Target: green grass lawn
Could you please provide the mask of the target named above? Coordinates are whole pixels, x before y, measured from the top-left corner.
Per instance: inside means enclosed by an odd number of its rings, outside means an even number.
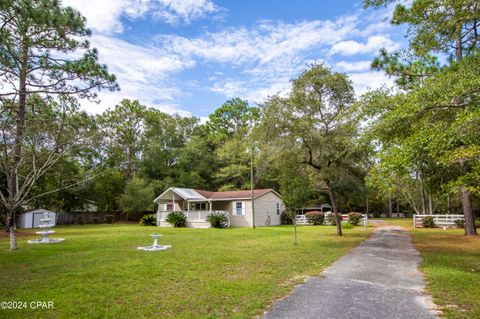
[[[480,237],[464,236],[464,229],[425,229],[421,228],[413,229],[411,219],[384,219],[388,223],[406,227],[409,231],[413,238],[413,242],[420,252],[423,259],[421,269],[425,275],[428,285],[427,289],[432,294],[435,303],[441,307],[445,317],[454,319],[471,318],[480,318]]]
[[[27,245],[26,240],[33,237],[19,237],[20,251],[8,252],[8,238],[0,238],[0,264],[3,274],[0,278],[0,295],[4,301],[54,301],[54,310],[0,310],[0,317],[7,318],[249,318],[262,313],[274,300],[285,295],[307,276],[320,274],[321,270],[365,239],[373,228],[358,227],[345,231],[345,236],[340,238],[335,235],[335,228],[331,226],[310,226],[298,227],[299,245],[293,246],[292,226],[250,229],[242,228],[222,229],[171,229],[121,224],[57,227],[55,237],[64,237],[66,242],[47,245]],[[174,245],[171,250],[157,252],[147,252],[135,250],[138,245],[150,245],[152,241],[149,235],[158,231],[164,235],[158,243]]]

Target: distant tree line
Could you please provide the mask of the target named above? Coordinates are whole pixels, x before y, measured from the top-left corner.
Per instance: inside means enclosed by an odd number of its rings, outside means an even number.
[[[230,99],[213,112],[204,124],[194,117],[167,114],[133,100],[123,100],[97,116],[80,111],[79,99],[97,100],[96,90],[119,90],[115,76],[108,72],[107,66],[98,63],[98,52],[89,46],[88,38],[91,33],[80,13],[53,0],[0,2],[0,132],[2,148],[0,158],[0,207],[4,218],[11,231],[11,247],[16,248],[14,225],[15,214],[27,207],[45,207],[61,211],[83,210],[85,203],[95,203],[99,210],[134,212],[153,209],[153,199],[170,186],[222,190],[246,189],[250,187],[250,168],[253,164],[255,188],[270,187],[282,192],[289,212],[305,205],[329,202],[335,211],[414,212],[423,214],[462,212],[465,216],[465,234],[476,234],[474,222],[480,191],[480,101],[479,2],[474,0],[428,1],[415,0],[409,5],[397,4],[391,22],[408,25],[410,45],[393,53],[382,48],[371,67],[385,72],[396,80],[396,88],[383,88],[355,97],[352,83],[345,74],[335,72],[323,64],[312,64],[292,82],[291,90],[287,94],[271,96],[258,106],[238,98]],[[391,5],[395,0],[365,1],[365,6],[374,8]],[[440,63],[438,57],[445,57],[446,63]]]

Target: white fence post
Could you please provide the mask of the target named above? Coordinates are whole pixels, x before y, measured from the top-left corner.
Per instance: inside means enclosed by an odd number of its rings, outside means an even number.
[[[459,220],[464,220],[464,215],[459,214],[457,215],[453,214],[435,215],[426,215],[414,214],[413,217],[413,225],[415,229],[416,227],[416,221],[418,217],[421,220],[426,217],[428,217],[432,218],[436,226],[445,227],[456,227],[456,221]]]

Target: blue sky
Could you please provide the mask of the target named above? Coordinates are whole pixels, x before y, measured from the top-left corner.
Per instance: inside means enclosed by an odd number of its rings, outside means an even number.
[[[310,63],[323,62],[336,71],[348,73],[358,95],[371,88],[376,88],[384,84],[391,85],[393,81],[381,73],[370,69],[369,64],[380,48],[395,50],[406,45],[405,29],[390,25],[387,18],[391,15],[391,8],[378,10],[363,9],[361,0],[324,1],[306,0],[219,1],[215,0],[115,0],[107,1],[85,0],[63,0],[64,5],[75,6],[87,19],[87,25],[94,31],[90,43],[99,50],[101,60],[117,77],[122,91],[113,93],[100,92],[101,104],[82,102],[83,108],[92,113],[98,113],[117,104],[123,98],[137,99],[143,104],[154,107],[166,112],[197,116],[204,119],[225,101],[234,97],[246,99],[252,103],[261,103],[268,95],[288,93],[291,79],[297,77]]]

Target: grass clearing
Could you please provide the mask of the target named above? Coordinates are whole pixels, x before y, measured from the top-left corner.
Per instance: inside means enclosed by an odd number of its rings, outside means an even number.
[[[476,236],[464,236],[464,229],[450,229],[444,230],[440,228],[428,229],[421,228],[413,229],[411,219],[384,219],[388,223],[406,227],[409,231],[413,238],[413,242],[423,258],[421,269],[425,275],[428,285],[427,289],[432,295],[436,304],[441,307],[445,317],[455,319],[469,319],[480,318],[480,238]]]
[[[219,229],[172,229],[120,224],[56,227],[54,237],[64,237],[66,242],[47,245],[27,245],[26,240],[36,236],[19,238],[20,251],[8,252],[8,238],[0,238],[0,266],[4,273],[0,278],[0,294],[5,301],[54,301],[54,310],[1,310],[0,317],[18,318],[250,318],[261,313],[276,299],[286,294],[306,276],[318,275],[321,270],[357,245],[366,238],[373,228],[356,227],[345,231],[345,236],[340,238],[335,235],[335,226],[310,226],[298,227],[299,245],[293,246],[293,232],[291,226],[250,229],[245,228]],[[147,252],[135,250],[137,246],[150,245],[152,241],[149,235],[156,232],[164,234],[158,243],[174,245],[172,249],[159,252]]]

